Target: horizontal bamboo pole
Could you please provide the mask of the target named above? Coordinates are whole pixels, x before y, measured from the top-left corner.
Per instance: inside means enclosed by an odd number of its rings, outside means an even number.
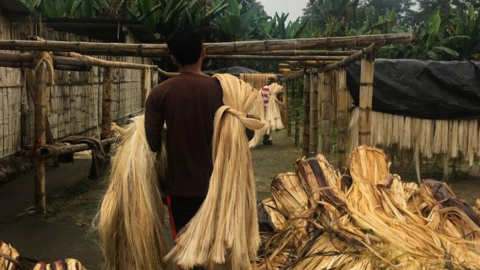
[[[238,55],[240,54],[234,55],[210,55],[206,54],[205,58],[210,59],[244,59],[267,60],[331,60],[329,61],[335,60],[337,61],[342,60],[346,57],[344,56],[320,56],[310,55],[292,56],[270,55],[248,55],[244,54]]]
[[[306,61],[288,61],[286,62],[292,66],[299,67],[320,67],[336,63],[339,61],[335,61],[317,60],[308,60]]]
[[[26,53],[18,54],[20,53],[10,53],[0,52],[0,66],[4,67],[21,68],[33,68],[34,55]],[[92,67],[92,63],[85,59],[81,59],[69,57],[56,56],[52,56],[53,59],[54,69],[62,70],[83,71],[90,71]]]
[[[365,48],[342,60],[338,62],[327,66],[322,69],[323,72],[326,72],[337,69],[342,68],[351,63],[361,59],[363,55],[366,55],[371,54],[381,48],[382,44],[376,43],[372,43],[372,44]]]
[[[43,146],[40,150],[38,154],[43,158],[47,158],[64,154],[69,154],[73,153],[88,150],[92,148],[89,145],[85,143],[80,143],[82,144],[65,144],[47,145]],[[102,146],[106,146],[113,143],[116,139],[117,138],[108,138],[101,141]]]
[[[275,51],[251,52],[245,52],[245,54],[252,55],[272,55],[293,56],[311,55],[322,56],[348,56],[356,52],[355,50],[343,51],[321,50],[279,50]]]
[[[282,77],[278,80],[282,82],[296,79],[301,78],[304,76],[305,72],[305,71],[306,70],[302,69],[298,71],[297,71],[292,75],[284,77]]]
[[[158,67],[154,65],[141,64],[135,63],[125,62],[121,62],[105,60],[83,55],[76,53],[56,53],[63,56],[76,58],[83,59],[90,61],[94,66],[103,67],[119,68],[134,69],[140,69],[142,70],[146,68],[155,69],[159,68]]]
[[[237,54],[257,51],[300,50],[326,48],[352,47],[367,46],[372,43],[392,44],[403,43],[408,43],[414,40],[415,35],[411,33],[392,33],[394,34],[371,35],[340,37],[313,38],[280,40],[250,41],[246,41],[215,43],[205,43],[204,46],[208,54]],[[75,52],[83,54],[96,55],[152,56],[165,56],[169,55],[168,49],[166,44],[137,44],[115,43],[78,42],[56,41],[35,41],[13,40],[0,40],[0,50],[44,51],[59,52]]]
[[[160,76],[165,77],[173,77],[179,75],[179,73],[177,72],[168,72],[163,70],[159,68],[157,68],[157,70],[160,75]]]

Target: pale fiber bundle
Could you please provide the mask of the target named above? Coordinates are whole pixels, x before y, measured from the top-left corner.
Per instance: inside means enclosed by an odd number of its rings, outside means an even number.
[[[249,85],[229,74],[217,74],[213,76],[220,81],[223,91],[223,98],[224,106],[220,107],[215,114],[213,144],[213,172],[211,176],[209,189],[205,200],[195,216],[180,233],[176,244],[167,257],[186,270],[196,266],[202,266],[214,269],[221,266],[237,270],[246,269],[251,266],[251,261],[255,260],[260,241],[258,229],[255,188],[252,164],[245,129],[256,130],[263,127],[264,123],[253,118],[247,118],[246,112],[251,110],[257,97],[257,91]]]
[[[254,103],[254,105],[252,109],[249,113],[257,116],[263,121],[265,121],[265,116],[264,103],[261,91],[257,91],[257,97]],[[254,137],[249,141],[249,147],[252,148],[256,147],[263,139],[264,134],[266,133],[268,129],[268,125],[263,125],[265,126],[260,129],[255,131]]]
[[[124,130],[120,145],[112,161],[109,186],[103,199],[96,220],[107,268],[112,270],[129,269],[173,269],[173,265],[165,263],[163,259],[169,248],[167,241],[164,220],[165,212],[162,202],[158,184],[156,154],[151,151],[146,140],[144,121],[144,117],[140,116]]]
[[[272,131],[281,130],[285,127],[282,122],[281,116],[284,100],[278,100],[278,96],[283,93],[283,87],[276,83],[272,83],[269,87],[269,101],[268,105],[266,109],[265,120],[269,130]],[[282,97],[285,98],[285,95]]]

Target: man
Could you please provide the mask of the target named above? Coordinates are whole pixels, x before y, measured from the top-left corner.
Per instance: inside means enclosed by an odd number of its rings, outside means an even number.
[[[270,90],[269,88],[271,84],[275,82],[275,80],[273,77],[269,77],[271,78],[268,78],[267,83],[263,88],[262,86],[261,92],[264,104],[264,108],[265,114],[267,113],[267,109],[269,104],[270,96]],[[264,135],[263,140],[263,144],[266,145],[273,145],[273,142],[270,135],[270,129],[268,129]]]
[[[161,144],[161,131],[165,121],[167,126],[167,153],[168,165],[166,181],[162,191],[166,194],[166,201],[168,206],[172,231],[175,239],[178,233],[190,220],[195,214],[204,200],[208,191],[209,179],[213,169],[212,160],[212,143],[214,116],[218,108],[223,105],[222,96],[222,88],[217,80],[201,72],[202,62],[205,56],[205,50],[202,46],[202,37],[190,27],[185,27],[177,30],[167,41],[173,63],[178,66],[180,75],[169,79],[154,87],[147,99],[145,109],[145,124],[147,140],[152,151],[159,151]]]

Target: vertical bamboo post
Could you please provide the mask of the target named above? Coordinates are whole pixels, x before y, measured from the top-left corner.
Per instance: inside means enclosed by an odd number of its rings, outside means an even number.
[[[307,72],[306,71],[304,76],[303,95],[303,120],[304,124],[303,131],[304,129],[303,136],[303,148],[302,146],[303,151],[302,152],[304,155],[308,153],[309,149],[309,141],[310,137],[309,135],[310,113],[310,80],[309,76]]]
[[[35,70],[35,83],[37,86],[37,93],[33,94],[34,100],[35,113],[34,120],[34,142],[35,156],[34,158],[35,166],[34,170],[35,192],[34,196],[35,200],[35,210],[36,214],[41,215],[46,213],[46,192],[45,185],[46,187],[45,170],[45,160],[38,154],[40,149],[46,145],[46,126],[47,82],[48,79],[47,64],[43,61],[38,64]]]
[[[287,105],[287,116],[289,116],[286,122],[288,123],[287,128],[287,135],[289,138],[292,134],[292,129],[293,113],[292,102],[293,102],[292,98],[294,94],[294,89],[293,84],[291,80],[288,80],[286,83],[287,100],[286,98]]]
[[[373,55],[364,55],[361,61],[361,70],[359,102],[360,115],[359,118],[359,144],[361,145],[370,143],[371,128],[370,117],[370,113],[372,108],[373,90],[374,68],[374,62]]]
[[[146,82],[145,82],[147,75],[146,77],[146,72],[150,72],[149,69],[148,69],[144,68],[146,69],[141,70],[141,108],[143,108],[145,107],[145,103],[147,95],[147,91],[146,86],[145,88]]]
[[[288,113],[289,99],[289,95],[287,90],[288,90],[286,82],[282,82],[283,92],[283,103],[284,101],[282,108],[282,122],[285,128],[285,125],[288,129],[289,125],[289,117]]]
[[[348,109],[348,101],[347,103],[348,95],[348,90],[346,84],[346,70],[342,68],[338,70],[337,75],[337,98],[337,120],[336,124],[337,128],[337,168],[346,167],[346,149],[347,141],[348,119],[347,111]]]
[[[299,138],[300,134],[300,104],[301,90],[303,86],[301,86],[300,82],[299,78],[295,79],[295,91],[294,100],[295,120],[295,146],[299,146],[300,140]]]
[[[104,73],[103,82],[102,105],[102,126],[101,139],[105,139],[110,137],[111,133],[111,124],[112,120],[111,111],[111,107],[112,97],[111,99],[113,84],[113,67],[106,67],[103,69]]]
[[[310,123],[309,121],[310,127],[309,148],[309,152],[317,152],[318,142],[318,83],[319,85],[318,78],[318,73],[311,71],[310,76]]]
[[[151,75],[151,89],[156,86],[159,82],[159,74],[158,69],[155,69],[150,72],[152,72]]]
[[[324,92],[323,87],[324,89],[324,77],[325,73],[321,72],[319,73],[318,74],[318,96],[317,98],[318,114],[317,116],[319,120],[319,143],[321,151],[323,152],[323,148],[324,142],[323,133],[324,131],[322,126],[323,126],[322,120],[323,114],[322,103],[323,99],[322,99]]]
[[[331,72],[326,72],[323,76],[322,101],[322,152],[329,153],[331,146],[331,140],[330,136],[331,132],[331,78]]]

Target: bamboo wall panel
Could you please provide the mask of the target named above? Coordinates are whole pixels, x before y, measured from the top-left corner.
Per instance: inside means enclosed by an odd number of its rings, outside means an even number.
[[[6,156],[16,152],[21,146],[22,137],[21,128],[22,115],[21,112],[21,106],[24,101],[22,97],[25,91],[24,86],[23,77],[20,69],[8,68],[0,68],[0,157]],[[0,15],[0,39],[15,39],[24,38],[24,34],[29,32],[30,28],[28,24],[17,22],[12,22]]]
[[[98,127],[101,121],[102,84],[103,80],[102,68],[93,67],[91,71],[82,72],[74,71],[55,71],[54,77],[55,83],[47,88],[47,117],[54,140],[58,140],[73,134],[89,136],[100,133]],[[33,144],[34,128],[34,111],[32,97],[27,93],[25,79],[21,69],[0,67],[0,158],[14,154],[24,146]],[[114,69],[114,79],[111,111],[113,120],[125,118],[140,111],[142,107],[141,94],[141,70],[119,69]],[[33,23],[12,22],[0,15],[0,40],[25,40],[27,36],[36,34],[33,28]],[[69,33],[54,31],[43,26],[39,36],[47,40],[72,41],[88,42],[92,40]],[[151,58],[146,58],[119,56],[96,56],[96,58],[113,61],[145,64],[151,64]],[[14,50],[7,52],[19,53]],[[151,76],[153,82],[154,76]]]

